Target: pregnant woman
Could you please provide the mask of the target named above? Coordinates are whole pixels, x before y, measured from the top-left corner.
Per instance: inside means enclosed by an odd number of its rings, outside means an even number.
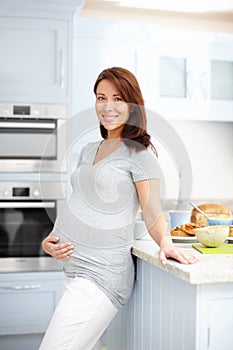
[[[117,312],[130,298],[134,282],[134,266],[131,253],[135,220],[140,207],[141,208],[147,228],[151,236],[160,247],[159,258],[162,264],[166,264],[166,258],[173,258],[183,264],[191,264],[197,261],[195,257],[175,248],[167,231],[167,224],[160,209],[159,175],[156,152],[146,128],[146,115],[143,99],[139,85],[134,75],[124,68],[114,67],[100,73],[94,85],[94,91],[96,98],[96,113],[99,120],[102,141],[88,143],[82,150],[75,170],[71,179],[73,192],[63,211],[56,221],[52,232],[42,243],[43,250],[55,258],[64,260],[65,288],[62,297],[55,311],[39,350],[91,350],[95,345]]]

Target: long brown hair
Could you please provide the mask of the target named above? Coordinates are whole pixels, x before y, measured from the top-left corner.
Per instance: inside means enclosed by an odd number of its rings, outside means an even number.
[[[113,67],[104,70],[100,73],[94,85],[94,92],[96,96],[96,93],[98,84],[104,79],[111,81],[117,88],[121,95],[123,100],[127,103],[131,104],[130,109],[130,113],[128,121],[124,126],[122,130],[121,136],[124,143],[128,146],[138,150],[149,147],[150,146],[157,156],[157,152],[151,141],[151,136],[147,132],[147,121],[146,114],[144,106],[144,102],[141,91],[140,87],[136,78],[131,72],[126,69],[119,67]],[[103,138],[106,139],[108,135],[106,130],[104,126],[100,124],[100,131]]]

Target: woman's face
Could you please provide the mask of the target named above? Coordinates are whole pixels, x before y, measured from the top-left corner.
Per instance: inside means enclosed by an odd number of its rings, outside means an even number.
[[[129,117],[129,105],[125,101],[124,102],[120,93],[112,82],[106,79],[102,79],[98,85],[96,91],[96,112],[99,120],[102,125],[107,129],[108,133],[108,137],[120,137],[122,130]]]

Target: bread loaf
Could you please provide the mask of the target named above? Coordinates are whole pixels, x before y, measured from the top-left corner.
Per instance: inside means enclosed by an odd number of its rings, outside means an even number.
[[[198,205],[199,208],[211,218],[222,219],[232,219],[232,215],[231,210],[230,208],[224,205],[214,204],[210,203],[212,204],[204,204]],[[208,221],[206,217],[204,216],[194,208],[191,213],[191,222],[194,223],[204,226],[208,226]]]

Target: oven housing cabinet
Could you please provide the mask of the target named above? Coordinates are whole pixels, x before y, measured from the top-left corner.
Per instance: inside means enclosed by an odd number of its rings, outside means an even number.
[[[42,241],[53,229],[56,218],[60,213],[66,202],[66,182],[33,182],[0,182],[0,272],[25,272],[62,270],[62,262],[54,259],[46,254],[42,249],[41,245]]]
[[[67,125],[67,105],[63,104],[43,104],[37,103],[33,104],[23,103],[6,103],[0,103],[0,172],[40,172],[61,173],[66,172]]]

